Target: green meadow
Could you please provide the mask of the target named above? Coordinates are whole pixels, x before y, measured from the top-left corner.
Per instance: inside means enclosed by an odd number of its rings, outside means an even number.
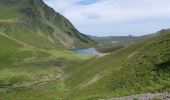
[[[99,44],[88,36],[81,33],[73,26],[69,20],[46,5],[40,0],[0,0],[0,100],[100,100],[126,96],[145,93],[155,93],[170,92],[170,29],[162,30],[154,34],[137,38],[129,37],[122,37],[127,38],[123,42],[121,37],[112,37],[108,40],[107,38],[102,41],[103,38],[92,37],[100,42]],[[94,48],[100,51],[102,54],[97,56],[90,54],[77,53],[72,50],[76,48],[82,49],[87,48]],[[122,42],[118,44],[115,46],[108,44],[115,38]],[[157,98],[153,99],[157,100]]]

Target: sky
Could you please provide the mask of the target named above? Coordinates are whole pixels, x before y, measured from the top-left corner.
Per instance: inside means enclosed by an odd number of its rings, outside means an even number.
[[[63,15],[70,20],[75,27],[81,32],[85,34],[96,36],[126,36],[132,34],[130,35],[138,36],[147,34],[154,33],[162,29],[165,29],[170,28],[170,0],[44,0],[45,3]]]

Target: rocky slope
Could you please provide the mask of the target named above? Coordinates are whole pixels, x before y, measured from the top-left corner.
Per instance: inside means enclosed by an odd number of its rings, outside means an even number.
[[[85,35],[80,33],[65,17],[60,14],[56,12],[51,8],[44,4],[42,0],[0,0],[0,5],[1,5],[0,9],[2,10],[0,16],[0,29],[1,33],[7,34],[9,36],[18,40],[34,46],[39,47],[45,49],[64,48],[71,49],[77,47],[86,47],[94,45],[95,43],[94,41],[90,39]],[[44,43],[47,45],[42,45]]]

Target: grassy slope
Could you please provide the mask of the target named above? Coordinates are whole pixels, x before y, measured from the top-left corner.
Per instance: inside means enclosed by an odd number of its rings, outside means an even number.
[[[47,84],[41,85],[34,88],[33,89],[19,90],[16,89],[16,90],[7,94],[0,94],[1,98],[0,99],[3,100],[12,100],[10,99],[15,100],[62,100],[62,98],[66,92],[67,91],[63,85],[60,81],[56,81],[54,82],[50,82]]]
[[[0,87],[6,86],[8,85],[9,86],[28,81],[32,81],[39,80],[43,78],[46,79],[46,77],[50,76],[50,78],[55,78],[55,76],[61,68],[57,68],[65,66],[64,62],[67,61],[73,60],[77,60],[80,58],[78,57],[86,56],[88,57],[89,55],[75,53],[70,51],[61,49],[62,50],[46,50],[39,48],[33,46],[20,41],[14,39],[10,37],[9,37],[3,33],[0,33],[0,79]],[[8,45],[3,45],[6,44]]]
[[[2,64],[6,64],[9,65],[15,62],[21,61],[23,59],[29,57],[31,57],[31,51],[30,53],[25,51],[20,51],[17,49],[22,47],[22,45],[4,36],[0,34],[0,49],[1,47],[0,52],[0,60],[1,58],[0,62],[1,66]],[[8,45],[3,45],[6,44]]]
[[[51,56],[47,53],[42,51],[38,51],[34,52],[30,50],[21,50],[21,48],[25,48],[26,49],[23,45],[1,34],[0,35],[0,87],[6,86],[7,85],[11,85],[24,82],[25,80],[26,82],[28,78],[35,78],[32,76],[36,76],[36,74],[39,74],[39,75],[42,74],[39,67],[35,68],[33,67],[37,67],[32,65],[29,66],[24,64],[19,64],[21,63],[28,60],[38,59]],[[30,70],[28,70],[32,68],[32,72],[33,71],[35,72],[30,73]],[[44,70],[44,74],[46,70],[49,68],[47,68],[45,69]],[[28,66],[29,68],[25,67]],[[31,81],[31,80],[32,79],[28,80]],[[3,45],[6,44],[8,45]],[[37,75],[37,76],[38,79],[38,75]],[[45,77],[45,73],[44,75]]]
[[[0,16],[0,20],[11,19],[16,19],[16,17],[20,14],[18,13],[17,12],[17,6],[7,7],[3,5],[0,4],[0,13],[1,11]]]
[[[170,78],[169,79],[170,73],[169,75],[170,68],[169,64],[170,60],[170,32],[166,32],[167,34],[160,35],[160,36],[147,41],[144,43],[132,46],[130,46],[126,48],[113,53],[112,54],[102,58],[96,60],[94,59],[91,60],[86,62],[76,64],[71,67],[67,69],[71,73],[70,77],[66,80],[66,82],[71,89],[73,89],[72,93],[68,97],[67,99],[71,98],[74,100],[93,100],[96,98],[107,98],[111,97],[129,95],[137,93],[149,92],[158,91],[164,91],[169,90]],[[81,86],[94,78],[95,74],[99,74],[100,79],[98,81],[88,85],[82,88],[77,87],[77,86]]]
[[[166,34],[164,34],[139,44],[133,45],[117,51],[110,54],[106,56],[99,58],[92,58],[85,61],[76,62],[71,65],[64,70],[68,72],[69,77],[65,81],[65,87],[63,81],[58,83],[53,82],[45,85],[38,86],[37,88],[29,89],[24,91],[18,90],[13,91],[6,94],[0,94],[2,100],[6,100],[12,98],[12,97],[16,100],[31,100],[29,99],[36,100],[48,100],[46,99],[55,100],[95,100],[98,98],[109,98],[128,95],[139,93],[148,92],[152,92],[169,91],[169,76],[170,76],[169,72],[170,50],[169,46],[170,38],[170,32],[166,32]],[[98,76],[97,80],[93,81],[96,75]],[[92,82],[87,85],[90,81]]]
[[[57,16],[53,10],[46,5],[42,4],[41,0],[26,0],[21,1],[13,0],[8,0],[6,1],[2,0],[0,3],[0,59],[0,87],[12,86],[17,84],[21,84],[27,82],[33,82],[43,80],[48,80],[53,79],[60,73],[61,67],[65,66],[64,62],[69,60],[73,60],[78,59],[82,56],[88,56],[90,55],[85,55],[72,52],[73,51],[66,50],[64,46],[61,42],[55,38],[60,36],[52,37],[53,32],[50,26],[47,25],[52,22],[47,23],[46,20],[41,18],[45,16],[39,15],[42,9],[41,6],[43,6],[46,11],[52,11],[50,18],[52,18]],[[61,15],[57,17],[60,21],[65,20],[67,21],[63,16],[60,20]],[[32,2],[38,1],[37,4],[30,4],[30,1],[34,1]],[[53,26],[61,30],[63,29],[54,24]],[[67,24],[63,24],[67,27],[72,29],[73,26],[67,26]],[[62,32],[63,35],[67,33]],[[36,9],[41,9],[40,11]]]
[[[68,34],[77,35],[75,39],[76,43],[81,43],[79,44],[75,44],[78,48],[79,46],[83,47],[91,45],[91,43],[88,44],[88,39],[86,36],[82,35],[73,27],[69,21],[62,16],[55,12],[50,8],[43,4],[36,2],[38,4],[33,6],[27,2],[32,0],[27,0],[20,1],[16,3],[9,3],[12,1],[17,1],[15,0],[11,0],[3,1],[5,0],[0,0],[0,59],[0,100],[5,99],[5,100],[10,99],[16,99],[16,100],[25,98],[29,100],[32,99],[49,99],[50,94],[53,95],[53,93],[50,93],[55,91],[55,96],[50,98],[57,98],[56,95],[60,92],[64,92],[64,87],[61,80],[57,80],[62,77],[64,77],[62,69],[67,63],[73,60],[79,60],[79,57],[86,56],[88,57],[89,55],[75,53],[66,49],[66,45],[62,43],[63,39],[69,39],[73,37],[69,37],[67,32],[72,32]],[[18,97],[15,92],[15,91],[22,90],[29,88],[34,84],[41,83],[46,83],[46,81],[54,81],[54,88],[49,84],[46,86],[42,86],[48,88],[49,93],[44,92],[43,94],[47,96],[47,98],[43,97],[45,96],[39,97],[35,97],[38,95],[42,95],[42,90],[36,87],[34,90],[24,91],[28,93],[23,96]],[[9,94],[3,94],[2,91],[5,91],[9,89],[15,93]],[[44,9],[44,13],[48,13],[50,15],[49,19],[42,15]],[[33,2],[41,0],[33,0]],[[62,28],[58,26],[63,25]],[[38,14],[41,12],[40,16]]]
[[[12,91],[8,93],[0,93],[0,99],[4,100],[8,100],[12,99],[17,100],[35,100],[60,99],[60,98],[77,100],[86,99],[91,99],[98,98],[119,96],[151,91],[164,90],[168,88],[169,80],[169,37],[169,33],[168,35],[155,38],[154,39],[143,44],[133,45],[115,52],[107,56],[100,58],[92,58],[88,60],[75,63],[72,66],[65,69],[70,75],[65,81],[66,85],[65,87],[62,80],[52,82],[52,83],[39,86],[37,88],[29,89],[24,91],[20,88],[16,88]],[[27,19],[20,18],[23,19],[19,21],[15,19],[19,16],[18,12],[21,7],[17,6],[17,7],[0,6],[8,12],[8,14],[2,12],[1,15],[6,17],[0,17],[0,85],[0,91],[2,87],[9,87],[20,84],[25,84],[29,86],[30,83],[45,80],[51,80],[60,75],[64,72],[61,71],[68,59],[69,60],[73,60],[77,58],[82,55],[71,52],[63,49],[64,48],[58,40],[55,41],[55,43],[48,38],[49,35],[54,40],[55,37],[50,35],[52,26],[42,26],[45,21],[37,21],[37,23],[31,23],[35,20],[31,21],[30,17],[24,17]],[[90,81],[94,79],[96,75],[99,77],[99,80],[91,83],[87,85]],[[7,15],[11,12],[11,16]],[[37,29],[37,25],[41,25]],[[81,43],[76,45],[82,45]]]

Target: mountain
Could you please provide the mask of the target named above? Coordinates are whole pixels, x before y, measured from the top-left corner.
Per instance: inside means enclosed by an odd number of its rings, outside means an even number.
[[[16,40],[39,48],[46,49],[52,49],[63,48],[67,49],[80,48],[92,46],[96,43],[85,35],[79,32],[65,17],[60,14],[56,12],[51,8],[44,4],[42,0],[0,0],[0,26],[1,34],[4,34]]]
[[[77,30],[74,27],[67,19],[46,5],[40,0],[0,0],[0,100],[101,100],[130,95],[145,93],[156,93],[169,92],[170,90],[170,29],[164,29],[155,34],[151,35],[142,36],[142,40],[132,36],[126,37],[112,37],[105,43],[106,39],[102,40],[100,44],[105,45],[110,41],[119,41],[123,46],[117,50],[106,54],[102,54],[98,56],[94,56],[72,52],[70,49],[78,48],[97,47],[95,42],[86,35],[82,34]],[[81,59],[85,57],[88,59]]]
[[[103,53],[107,53],[112,52],[125,47],[131,45],[138,43],[140,43],[146,40],[147,39],[151,38],[158,35],[160,33],[156,33],[152,34],[149,34],[141,36],[130,36],[132,35],[126,36],[108,36],[104,37],[90,36],[88,37],[95,41],[96,41],[96,42],[98,46],[99,47],[96,47],[97,50]]]
[[[148,34],[150,35],[136,36],[130,36],[132,35],[126,36],[108,36],[104,37],[90,36],[89,37],[94,40],[100,45],[110,45],[114,47],[125,46],[141,42],[152,37],[158,35],[156,34]]]
[[[79,48],[83,48],[95,46],[95,42],[89,38],[85,35],[79,32],[66,18],[60,14],[56,12],[51,8],[44,4],[42,0],[0,0],[0,94],[4,87],[12,88],[19,84],[24,83],[30,84],[39,83],[46,81],[55,80],[61,76],[61,67],[65,66],[69,61],[75,60],[79,60],[80,57],[88,56],[90,55],[85,55],[73,52],[69,49]]]
[[[70,51],[70,49],[79,48],[83,48],[95,46],[95,42],[89,38],[85,35],[79,32],[65,17],[60,14],[56,12],[51,8],[44,4],[42,0],[0,0],[0,55],[0,66],[9,65],[27,60],[31,60],[38,59],[46,57],[57,57],[70,58],[75,58],[79,57],[79,54],[75,54],[75,53]]]

